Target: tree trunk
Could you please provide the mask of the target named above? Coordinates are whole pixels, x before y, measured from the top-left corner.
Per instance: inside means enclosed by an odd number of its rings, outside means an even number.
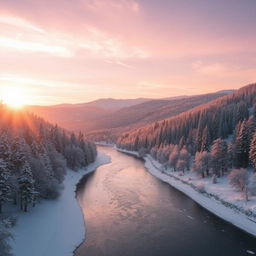
[[[15,192],[13,199],[13,204],[16,205],[17,205],[17,196]]]
[[[28,205],[28,201],[26,197],[24,204],[24,212],[27,212]]]
[[[23,201],[21,197],[20,200],[20,210],[23,211]]]
[[[248,189],[246,185],[244,192],[245,194],[245,199],[247,203],[249,201],[248,194]]]

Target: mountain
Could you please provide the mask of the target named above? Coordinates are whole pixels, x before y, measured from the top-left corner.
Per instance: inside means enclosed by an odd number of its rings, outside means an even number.
[[[256,110],[256,83],[242,88],[233,93],[199,106],[180,114],[164,120],[147,125],[143,127],[125,133],[118,138],[118,147],[137,151],[143,148],[150,150],[154,147],[158,148],[162,145],[173,145],[186,146],[191,154],[195,156],[195,152],[208,151],[216,139],[226,139],[230,135],[237,136],[242,126],[250,125],[246,123],[250,116],[255,116]],[[243,134],[245,143],[249,143],[249,135]],[[248,147],[247,149],[247,165],[248,163]]]
[[[109,114],[118,109],[131,106],[145,102],[152,99],[141,98],[135,99],[113,99],[109,98],[107,99],[101,99],[87,103],[71,104],[63,104],[51,106],[26,106],[26,110],[41,116],[50,122],[57,123],[63,127],[70,130],[79,131],[88,131],[94,129],[94,122],[108,114]]]
[[[27,110],[43,117],[49,121],[60,125],[68,129],[76,131],[86,131],[90,139],[97,140],[114,140],[121,133],[130,129],[137,127],[172,116],[209,101],[227,94],[228,92],[218,92],[216,93],[193,96],[184,96],[159,99],[147,99],[143,98],[122,100],[118,99],[102,99],[87,103],[77,104],[65,104],[53,106],[27,106]]]
[[[118,110],[112,113],[107,114],[100,119],[95,120],[94,125],[94,130],[89,132],[88,135],[92,140],[98,141],[105,140],[103,141],[110,140],[115,141],[117,137],[122,133],[129,130],[140,127],[153,122],[165,119],[165,118],[173,116],[186,111],[194,107],[208,102],[212,100],[223,96],[231,92],[218,92],[216,93],[207,94],[192,96],[185,96],[166,99],[154,100],[149,101],[136,105]]]

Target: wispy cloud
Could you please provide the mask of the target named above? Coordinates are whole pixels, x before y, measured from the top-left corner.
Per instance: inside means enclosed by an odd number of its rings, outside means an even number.
[[[57,46],[48,44],[44,44],[39,42],[26,41],[17,39],[4,37],[0,37],[0,46],[3,47],[10,48],[21,51],[34,52],[39,52],[46,53],[57,56],[66,57],[71,57],[74,55],[73,54],[70,50],[66,48],[61,46]]]
[[[44,31],[43,29],[28,21],[22,18],[14,16],[0,15],[0,22],[1,24],[5,24],[17,27],[23,29],[31,30],[36,32],[43,33]]]
[[[99,57],[119,59],[140,58],[147,58],[151,55],[144,50],[139,48],[135,46],[130,46],[126,43],[121,40],[110,35],[98,29],[89,26],[87,38],[82,39],[83,41],[77,46],[88,51],[93,55]]]
[[[0,75],[0,83],[3,82],[9,86],[32,86],[32,87],[36,86],[47,87],[52,88],[50,87],[59,88],[69,88],[73,86],[73,87],[78,85],[77,84],[69,83],[63,81],[45,80],[41,78],[33,79],[34,78],[25,77],[17,75],[7,74],[2,74],[4,75]]]
[[[134,0],[107,0],[109,1],[103,0],[93,0],[85,2],[86,6],[87,6],[92,10],[99,12],[100,10],[104,10],[105,11],[111,9],[115,11],[130,11],[136,13],[138,13],[140,10],[140,6],[138,2]]]

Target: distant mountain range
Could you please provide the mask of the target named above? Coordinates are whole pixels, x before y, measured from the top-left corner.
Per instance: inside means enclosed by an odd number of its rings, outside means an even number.
[[[160,99],[139,98],[137,99],[115,99],[109,98],[105,99],[101,99],[86,103],[72,104],[65,104],[50,106],[26,106],[27,110],[41,116],[47,120],[58,124],[68,129],[86,132],[91,139],[96,140],[115,140],[117,136],[121,133],[130,129],[135,128],[157,121],[173,116],[205,103],[233,92],[233,90],[227,90],[214,93],[192,96],[186,96],[172,97]]]

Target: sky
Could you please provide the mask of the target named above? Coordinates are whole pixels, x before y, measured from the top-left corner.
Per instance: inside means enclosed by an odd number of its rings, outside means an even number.
[[[100,98],[135,98],[139,97],[156,98],[207,93],[227,89],[236,89],[245,85],[256,82],[256,0],[104,0],[0,0],[0,98],[4,90],[12,88],[22,97],[25,103],[47,105],[62,103],[86,102]]]

